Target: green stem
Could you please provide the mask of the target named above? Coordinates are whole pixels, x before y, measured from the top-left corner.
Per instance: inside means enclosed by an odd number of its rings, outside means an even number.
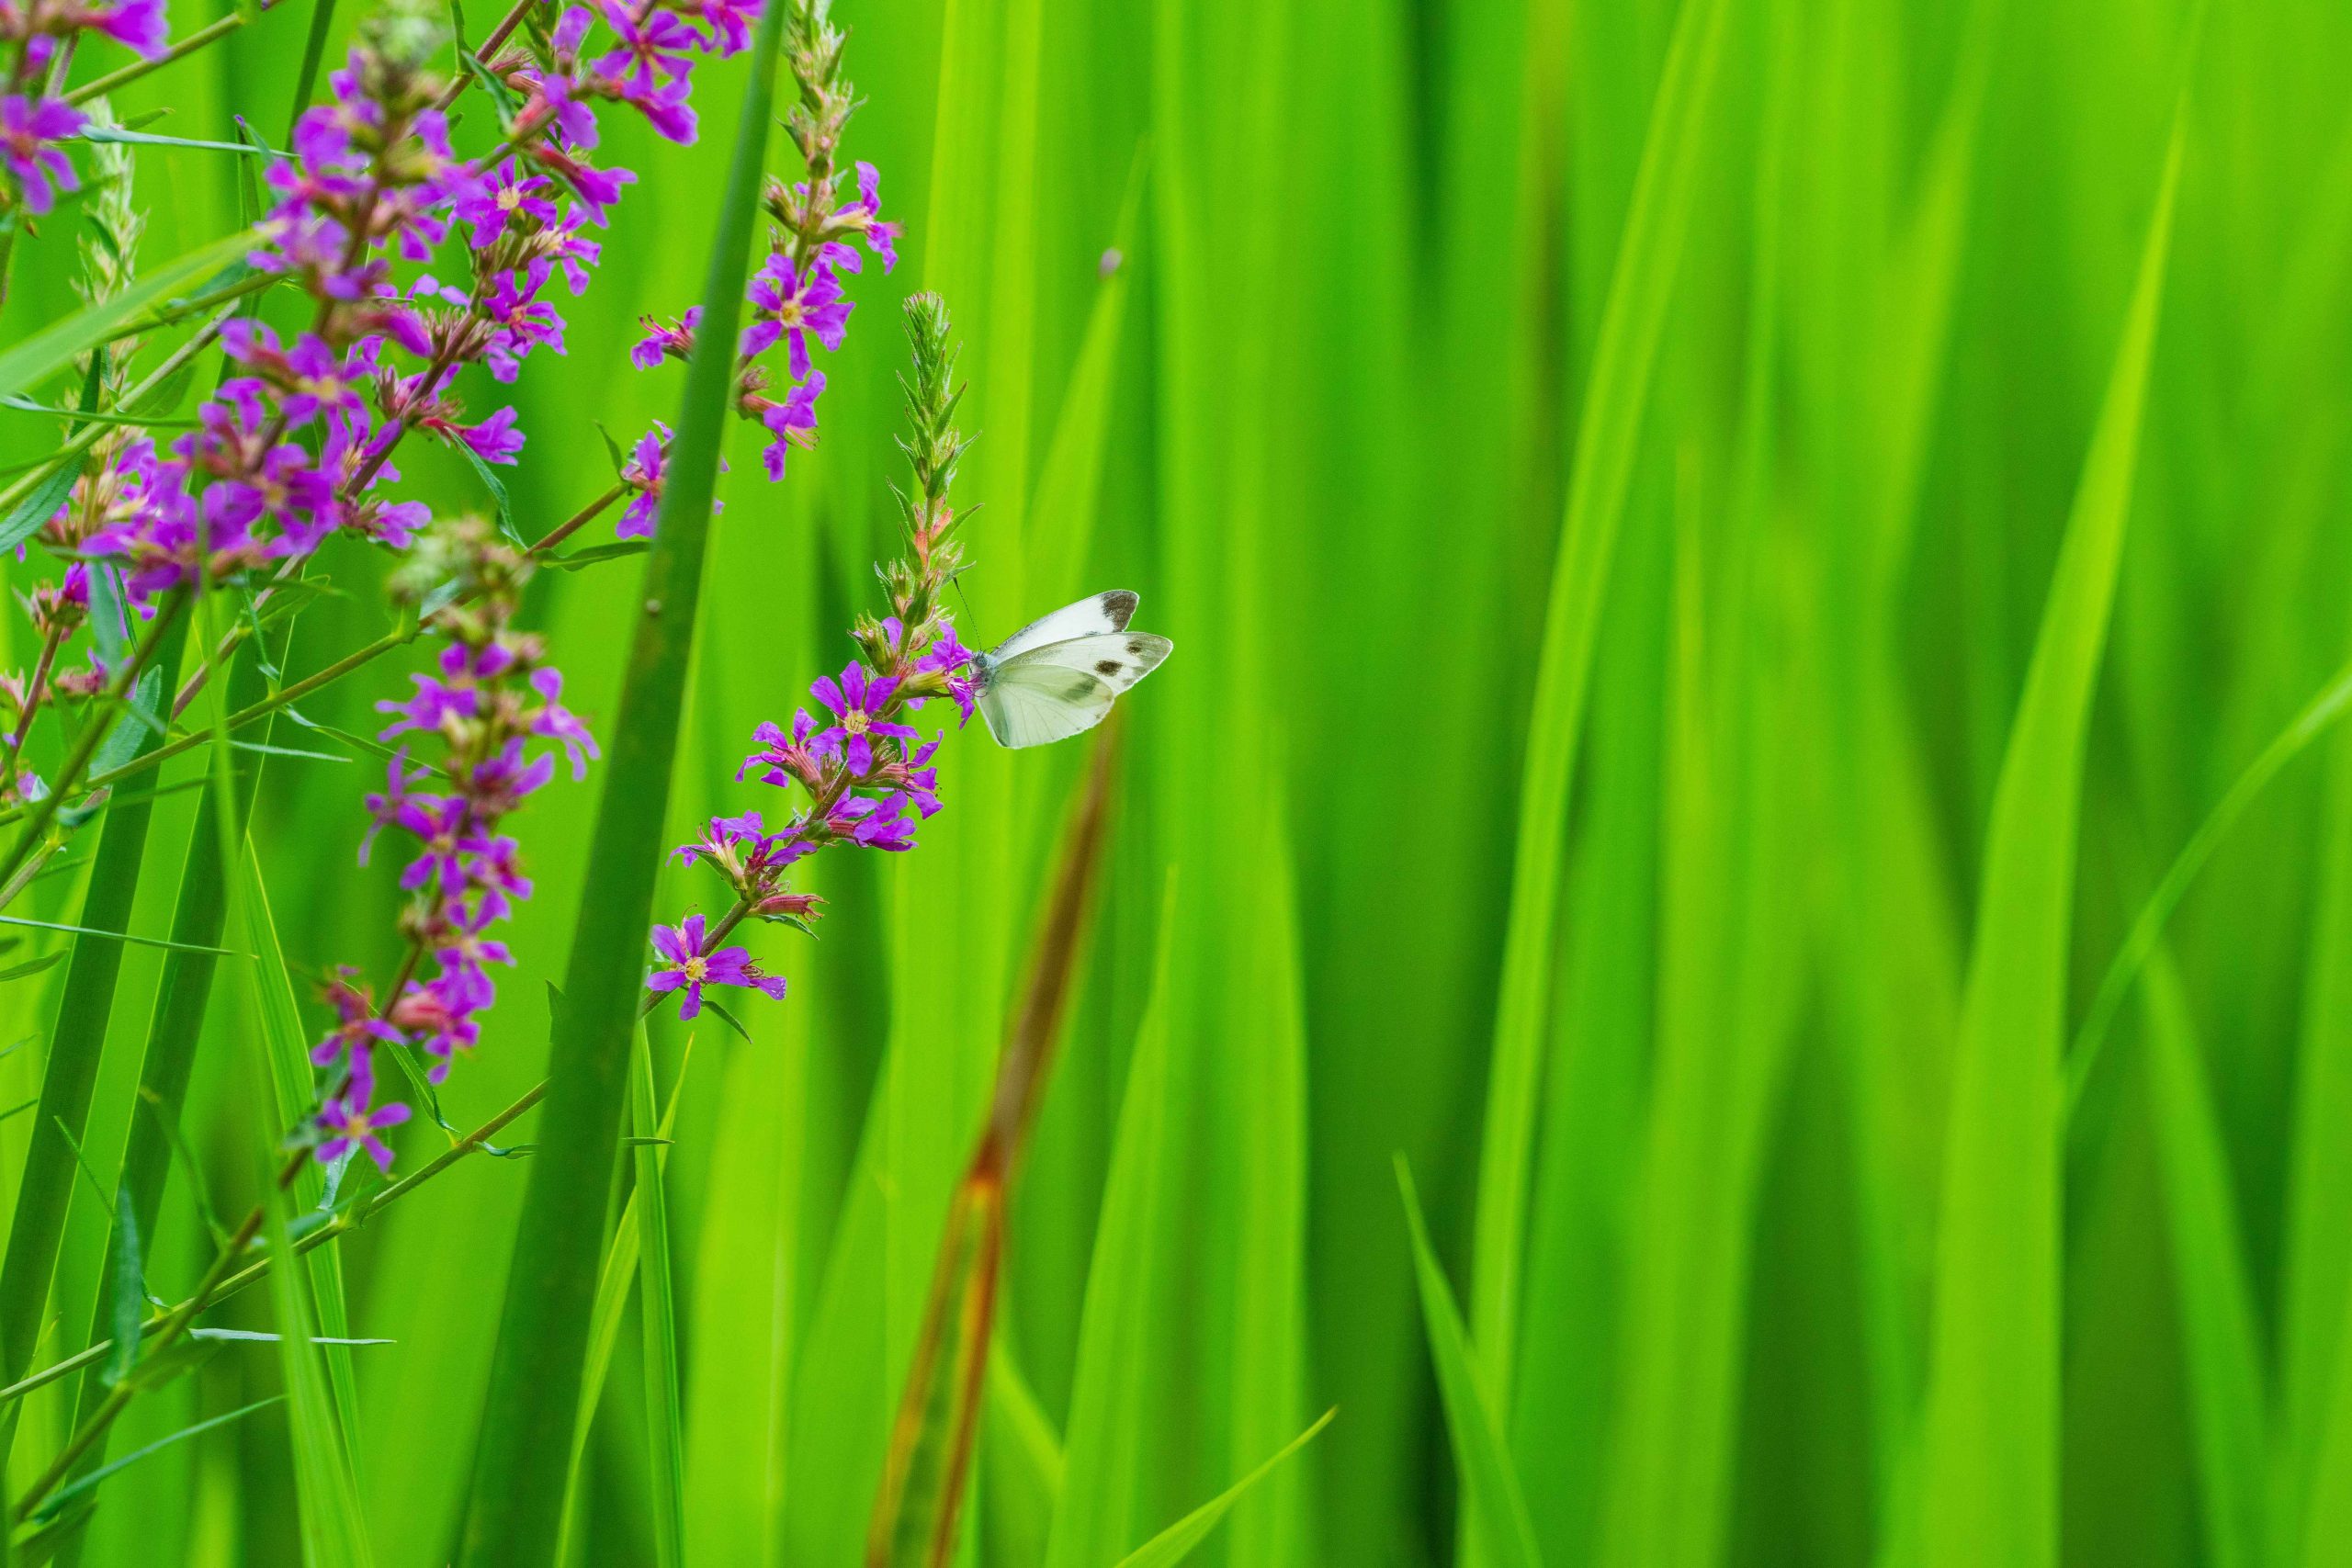
[[[155,58],[139,60],[88,82],[65,95],[66,103],[79,105],[144,76],[203,49],[243,28],[248,17],[243,11],[235,11],[186,36]]]

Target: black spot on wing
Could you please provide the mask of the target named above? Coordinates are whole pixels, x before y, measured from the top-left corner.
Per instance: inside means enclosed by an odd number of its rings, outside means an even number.
[[[1125,629],[1138,604],[1138,596],[1133,591],[1107,591],[1099,597],[1099,608],[1113,631],[1119,632]]]
[[[1117,660],[1105,659],[1097,662],[1094,667],[1096,672],[1105,677],[1114,677],[1122,671],[1124,665]]]
[[[1131,639],[1126,645],[1126,651],[1130,657],[1138,658],[1143,657],[1146,651],[1146,645],[1140,639]]]

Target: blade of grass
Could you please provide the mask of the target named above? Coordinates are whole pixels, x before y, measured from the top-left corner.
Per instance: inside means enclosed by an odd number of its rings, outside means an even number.
[[[472,1568],[519,1568],[549,1561],[560,1526],[567,1445],[579,1387],[645,951],[721,446],[729,422],[735,338],[759,195],[785,6],[763,12],[703,293],[704,330],[687,370],[687,385],[618,707],[563,990],[567,1006],[554,1040],[539,1145],[531,1168],[484,1410],[461,1561]]]
[[[1170,1069],[1169,1018],[1171,950],[1178,913],[1176,871],[1164,876],[1153,974],[1128,1070],[1086,1284],[1064,1449],[1065,1468],[1043,1562],[1044,1568],[1092,1568],[1125,1552],[1142,1510],[1144,1470],[1160,1423],[1154,1420],[1134,1371],[1146,1361],[1163,1320],[1154,1298],[1172,1171],[1166,1134]]]
[[[1317,1436],[1338,1415],[1336,1408],[1327,1412],[1295,1438],[1215,1498],[1161,1532],[1136,1551],[1120,1560],[1118,1568],[1171,1568],[1190,1555],[1209,1535],[1233,1506]]]
[[[2174,1273],[2195,1423],[2207,1559],[2217,1568],[2256,1568],[2267,1560],[2264,1533],[2269,1443],[2262,1341],[2254,1290],[2248,1277],[2227,1152],[2206,1085],[2203,1055],[2195,1040],[2183,986],[2168,953],[2160,943],[2150,956],[2145,1011],[2152,1055],[2151,1093],[2166,1199]]]
[[[1396,1173],[1414,1251],[1417,1283],[1466,1507],[1473,1512],[1487,1559],[1500,1568],[1540,1568],[1542,1560],[1525,1499],[1479,1366],[1472,1355],[1464,1325],[1450,1285],[1431,1247],[1409,1167],[1399,1157]]]
[[[2340,670],[2243,772],[2183,846],[2134,919],[2124,942],[2106,971],[2082,1023],[2074,1036],[2066,1058],[2066,1106],[2070,1119],[2099,1062],[2103,1043],[2133,984],[2156,952],[2166,923],[2199,873],[2276,775],[2352,708],[2352,665]]]
[[[2085,735],[2129,510],[2164,280],[2186,120],[2177,110],[2134,286],[1994,799],[1953,1086],[1936,1279],[1936,1306],[1924,1439],[1923,1532],[1928,1568],[2050,1568],[2058,1551],[2061,1070],[2067,942]]]
[[[630,1198],[639,1242],[638,1278],[646,1381],[647,1456],[658,1568],[679,1568],[684,1561],[684,1443],[674,1302],[673,1294],[668,1211],[662,1180],[668,1133],[657,1108],[650,1040],[640,1023],[632,1081],[632,1118],[642,1141],[635,1150],[636,1185]]]
[[[45,378],[71,363],[74,358],[107,340],[115,329],[153,305],[239,259],[254,246],[255,232],[248,229],[205,243],[141,277],[135,284],[29,336],[0,355],[0,398],[30,392]]]
[[[1471,1328],[1487,1395],[1510,1408],[1517,1360],[1527,1192],[1551,1009],[1561,860],[1597,631],[1656,359],[1688,231],[1701,146],[1713,123],[1726,8],[1722,0],[1690,0],[1679,15],[1612,277],[1578,431],[1530,712],[1479,1168],[1473,1264]]]

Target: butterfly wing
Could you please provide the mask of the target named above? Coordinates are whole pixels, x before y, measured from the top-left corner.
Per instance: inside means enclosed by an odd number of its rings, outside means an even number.
[[[994,739],[1008,749],[1022,749],[1060,740],[1095,727],[1109,713],[1116,694],[1110,684],[1088,670],[1069,668],[1048,660],[1026,659],[992,670],[978,692],[978,705]]]
[[[1088,637],[1125,632],[1137,604],[1139,596],[1130,591],[1109,591],[1092,595],[1056,611],[1026,626],[1001,643],[989,655],[993,662],[1002,664],[1037,648]]]
[[[1033,647],[1005,662],[1003,668],[1041,666],[1091,674],[1110,687],[1114,695],[1120,694],[1158,667],[1173,649],[1170,639],[1154,634],[1120,631],[1088,635]]]

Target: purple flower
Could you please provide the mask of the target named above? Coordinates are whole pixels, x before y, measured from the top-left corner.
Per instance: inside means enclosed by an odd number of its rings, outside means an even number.
[[[748,49],[752,25],[761,11],[760,0],[699,0],[698,6],[689,0],[680,9],[700,16],[708,30],[705,48],[721,59]]]
[[[899,853],[915,848],[915,823],[904,816],[910,799],[905,794],[894,794],[882,800],[863,796],[846,796],[836,803],[825,820],[826,829],[840,839],[865,847]]]
[[[529,683],[541,698],[544,705],[530,717],[531,732],[559,741],[571,757],[575,781],[584,778],[587,760],[600,756],[594,736],[578,718],[558,702],[563,683],[562,674],[552,667],[542,667],[530,673]]]
[[[386,790],[366,795],[363,804],[372,821],[358,851],[358,864],[368,865],[375,839],[385,827],[404,822],[412,803],[437,803],[437,797],[414,795],[413,786],[432,776],[432,769],[421,766],[412,773],[406,767],[407,751],[401,748],[388,762]],[[405,724],[401,728],[413,728],[413,724]]]
[[[320,1112],[321,1125],[332,1134],[317,1149],[320,1160],[331,1162],[357,1148],[365,1150],[381,1170],[388,1172],[393,1160],[390,1150],[377,1134],[379,1131],[407,1122],[412,1112],[404,1104],[391,1103],[370,1109],[367,1102],[373,1089],[372,1079],[356,1075],[343,1094],[328,1100]]]
[[[664,993],[683,989],[684,993],[679,1016],[683,1020],[694,1019],[701,1009],[701,989],[706,984],[755,987],[775,1000],[786,996],[786,979],[762,975],[742,946],[730,946],[713,953],[705,947],[705,918],[698,914],[687,916],[680,927],[654,926],[651,942],[667,964],[656,968],[647,982],[649,989]]]
[[[378,1017],[374,1000],[368,987],[357,980],[356,972],[344,966],[320,990],[338,1018],[337,1025],[310,1054],[314,1066],[329,1066],[348,1055],[351,1072],[356,1078],[368,1077],[369,1055],[374,1042],[402,1043],[403,1037],[393,1026]]]
[[[665,475],[671,430],[658,420],[634,446],[630,459],[621,471],[621,480],[636,491],[615,529],[619,538],[651,537],[654,531]]]
[[[282,347],[275,333],[258,321],[240,317],[224,324],[219,336],[229,357],[250,367],[279,391],[278,410],[289,425],[300,427],[323,412],[365,418],[365,403],[356,387],[368,381],[376,370],[374,339],[360,341],[346,358],[314,333],[305,333],[290,349]]]
[[[831,677],[820,677],[812,685],[811,694],[831,712],[835,723],[816,735],[809,747],[813,754],[826,761],[843,757],[854,777],[864,778],[874,769],[873,737],[919,739],[918,732],[907,726],[885,721],[882,717],[899,685],[895,678],[871,676],[863,664],[854,660],[844,669],[838,683]]]
[[[815,721],[805,709],[797,710],[790,736],[772,722],[762,722],[752,736],[759,750],[748,756],[735,776],[739,781],[753,767],[761,769],[761,781],[782,788],[796,781],[814,794],[822,786],[824,764],[808,744],[816,728]]]
[[[642,324],[648,329],[648,335],[632,347],[630,356],[632,362],[639,370],[655,368],[665,356],[685,360],[690,356],[694,344],[694,333],[703,313],[700,306],[687,309],[677,323],[664,325],[650,315],[639,318]]]
[[[86,120],[82,114],[61,99],[34,100],[20,96],[0,97],[0,162],[19,182],[25,207],[35,216],[51,211],[56,190],[73,191],[79,188],[76,174],[68,157],[51,144],[79,133]]]
[[[151,60],[160,57],[166,50],[168,36],[165,0],[122,0],[119,5],[94,6],[83,13],[90,27]]]
[[[771,434],[771,442],[763,449],[763,464],[771,479],[780,481],[785,476],[786,456],[791,446],[812,446],[817,423],[814,409],[817,398],[823,391],[827,378],[819,371],[801,385],[794,387],[781,403],[752,393],[744,399],[746,405],[757,409],[757,417]]]
[[[859,215],[864,220],[863,230],[867,245],[883,263],[886,272],[894,268],[897,258],[896,242],[901,231],[900,225],[879,220],[878,172],[872,164],[861,161],[855,165],[860,199],[842,209],[842,213]]]
[[[527,220],[531,228],[543,230],[558,223],[559,212],[555,203],[541,193],[550,189],[552,182],[542,176],[526,174],[516,159],[510,157],[503,161],[467,197],[455,205],[454,214],[458,221],[470,226],[472,246],[479,251],[487,251],[517,219]]]
[[[613,85],[644,89],[662,82],[680,82],[689,73],[693,63],[684,51],[699,48],[702,39],[669,10],[620,5],[616,0],[597,0],[604,18],[614,33],[619,47],[600,58],[594,66],[597,74]]]
[[[944,681],[949,696],[957,704],[963,720],[967,722],[975,710],[978,682],[961,672],[967,669],[976,656],[973,650],[961,645],[951,622],[943,622],[940,637],[913,667],[919,671],[937,674]]]
[[[475,425],[460,429],[458,434],[468,447],[487,463],[512,464],[516,461],[525,443],[524,434],[515,429],[516,412],[511,405],[500,409],[487,419]]]
[[[741,336],[741,351],[746,357],[760,354],[782,337],[787,342],[791,372],[795,381],[808,381],[812,373],[807,339],[812,334],[829,350],[840,349],[854,304],[845,299],[831,268],[820,258],[811,263],[804,276],[786,253],[777,250],[753,279],[746,293],[758,310]]]

